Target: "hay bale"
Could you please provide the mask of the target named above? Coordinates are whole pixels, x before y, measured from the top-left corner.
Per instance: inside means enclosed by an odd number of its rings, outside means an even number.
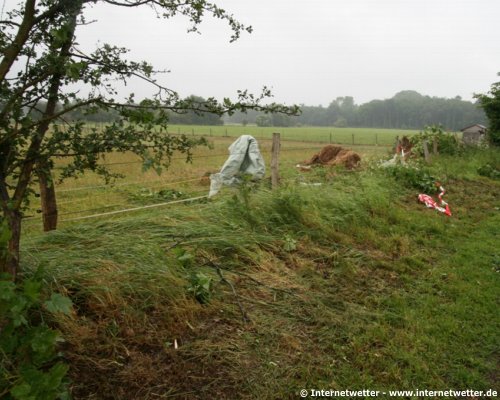
[[[361,159],[360,155],[353,151],[349,150],[345,152],[344,151],[341,155],[340,153],[337,158],[333,161],[331,165],[342,165],[347,169],[353,169],[359,166]]]
[[[338,154],[343,148],[337,145],[327,145],[322,148],[320,152],[313,155],[311,159],[302,163],[305,165],[321,164],[324,165],[335,159]]]
[[[311,159],[296,166],[303,171],[304,165],[328,165],[332,166],[339,165],[343,165],[348,169],[352,169],[358,166],[361,160],[361,158],[359,154],[349,149],[347,149],[337,145],[327,145],[322,148],[320,152],[313,155]]]

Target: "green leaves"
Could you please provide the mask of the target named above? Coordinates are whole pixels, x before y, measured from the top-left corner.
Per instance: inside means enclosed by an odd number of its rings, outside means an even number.
[[[190,276],[190,284],[188,287],[188,292],[192,293],[198,302],[202,304],[208,304],[211,298],[212,278],[206,275],[201,272],[198,272]]]
[[[48,326],[41,316],[42,308],[53,314],[63,313],[68,315],[73,307],[70,299],[58,293],[52,293],[47,300],[42,291],[42,282],[35,273],[33,278],[17,284],[11,281],[9,276],[0,281],[0,346],[3,355],[0,359],[0,370],[2,374],[10,379],[0,379],[0,393],[9,393],[13,399],[24,400],[48,400],[69,398],[63,381],[68,369],[63,363],[57,361],[57,343],[61,340],[60,333]]]
[[[66,24],[58,28],[55,28],[50,31],[50,34],[52,38],[52,43],[55,48],[60,48],[68,39],[71,32],[69,25]]]
[[[41,282],[32,280],[25,280],[23,286],[23,292],[26,297],[30,300],[34,302],[37,301],[40,295],[41,287],[42,286]]]
[[[50,298],[50,299],[44,302],[44,305],[47,310],[52,313],[62,313],[68,315],[70,314],[72,307],[72,303],[70,299],[57,293],[53,293]]]
[[[423,147],[423,142],[427,141],[430,150],[431,149],[435,140],[437,142],[439,154],[443,154],[454,155],[459,154],[462,149],[461,145],[455,137],[451,134],[446,133],[440,125],[433,125],[431,126],[426,126],[423,131],[419,132],[418,134],[411,137],[410,140],[413,146],[413,151],[423,156],[424,152]]]
[[[55,348],[59,335],[57,331],[47,328],[44,324],[30,329],[29,328],[27,337],[33,354],[33,361],[35,364],[40,365],[52,359],[55,355]]]
[[[488,134],[489,143],[495,146],[500,146],[500,82],[496,82],[491,85],[491,88],[489,94],[477,94],[473,97],[478,98],[480,106],[484,111],[489,121]],[[500,73],[497,74],[500,76]]]
[[[0,219],[0,257],[4,256],[6,254],[8,247],[8,243],[12,235],[10,230],[8,226],[8,223],[6,219]]]
[[[404,186],[421,190],[425,193],[430,194],[437,192],[436,182],[440,180],[431,174],[431,173],[427,168],[417,165],[411,165],[407,164],[405,165],[395,165],[384,168],[384,171],[395,178],[398,182]]]
[[[66,65],[66,75],[71,79],[75,81],[76,81],[80,78],[82,73],[87,66],[88,64],[85,62],[71,62]]]
[[[283,239],[283,249],[287,252],[292,252],[296,250],[297,250],[297,241],[292,237],[288,234],[285,234],[284,238]]]
[[[67,366],[59,362],[50,368],[46,373],[35,369],[29,368],[23,371],[21,378],[21,382],[19,383],[11,389],[10,393],[15,400],[42,400],[65,399],[70,399],[69,395],[63,383],[63,380],[68,370]]]
[[[188,268],[192,266],[195,258],[193,254],[180,247],[177,247],[173,249],[173,251],[177,260],[184,268]]]

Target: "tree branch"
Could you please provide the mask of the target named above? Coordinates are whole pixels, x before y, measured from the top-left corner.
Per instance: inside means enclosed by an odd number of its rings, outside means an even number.
[[[59,92],[61,85],[61,81],[64,75],[62,71],[57,71],[50,79],[50,86],[48,92],[48,100],[43,118],[34,125],[37,129],[36,133],[33,137],[27,151],[25,161],[23,162],[15,190],[13,196],[13,207],[15,210],[19,209],[24,198],[25,193],[30,181],[35,161],[44,137],[48,129],[51,120],[54,119],[55,111],[57,105]],[[68,16],[68,20],[70,31],[65,41],[62,43],[57,55],[58,58],[63,59],[69,56],[69,51],[73,42],[76,25],[76,19],[81,9],[81,5],[73,10],[72,14]]]
[[[4,51],[4,55],[0,63],[0,82],[3,82],[5,78],[29,37],[29,34],[34,24],[35,6],[36,0],[26,0],[25,8],[23,15],[23,19],[20,25],[17,33],[12,43]]]
[[[159,84],[154,80],[142,74],[136,72],[129,69],[124,71],[117,67],[113,65],[94,58],[90,56],[85,54],[77,49],[78,53],[71,52],[71,56],[79,58],[83,60],[89,61],[97,65],[103,66],[108,68],[120,75],[129,75],[134,76],[147,82],[157,87],[157,88],[166,92],[175,97],[178,93],[173,90]]]
[[[94,98],[86,101],[80,102],[72,105],[58,112],[54,112],[28,126],[27,129],[31,129],[32,128],[59,118],[63,115],[76,109],[84,106],[100,102],[102,100],[98,98]]]

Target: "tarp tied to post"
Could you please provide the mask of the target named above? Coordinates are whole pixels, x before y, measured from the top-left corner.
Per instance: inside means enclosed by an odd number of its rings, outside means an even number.
[[[211,182],[209,196],[211,197],[218,193],[222,185],[236,185],[242,182],[241,176],[246,175],[250,176],[252,180],[259,180],[263,178],[265,174],[265,163],[259,149],[257,140],[253,137],[249,135],[242,135],[236,141],[232,143],[228,149],[230,154],[228,158],[222,167],[219,173],[213,174],[210,177]]]

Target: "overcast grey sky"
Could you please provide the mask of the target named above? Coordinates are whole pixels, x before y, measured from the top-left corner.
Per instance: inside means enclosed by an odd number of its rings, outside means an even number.
[[[459,95],[470,101],[474,92],[486,92],[500,70],[500,0],[213,0],[220,6],[231,12],[242,22],[253,26],[254,34],[244,34],[237,42],[229,43],[231,31],[223,21],[207,18],[200,28],[202,35],[186,33],[189,23],[184,17],[167,20],[157,19],[151,9],[129,9],[98,5],[87,10],[87,18],[99,20],[95,24],[79,28],[78,40],[84,48],[90,49],[99,41],[129,47],[132,58],[148,60],[158,69],[170,69],[171,73],[160,77],[160,81],[185,96],[192,94],[217,97],[234,96],[236,90],[247,88],[257,93],[263,85],[271,86],[278,102],[328,105],[335,97],[352,95],[359,104],[375,98],[388,98],[401,90],[412,89],[431,96],[452,97]],[[150,92],[145,85],[131,84],[127,90],[133,90],[140,98]]]

